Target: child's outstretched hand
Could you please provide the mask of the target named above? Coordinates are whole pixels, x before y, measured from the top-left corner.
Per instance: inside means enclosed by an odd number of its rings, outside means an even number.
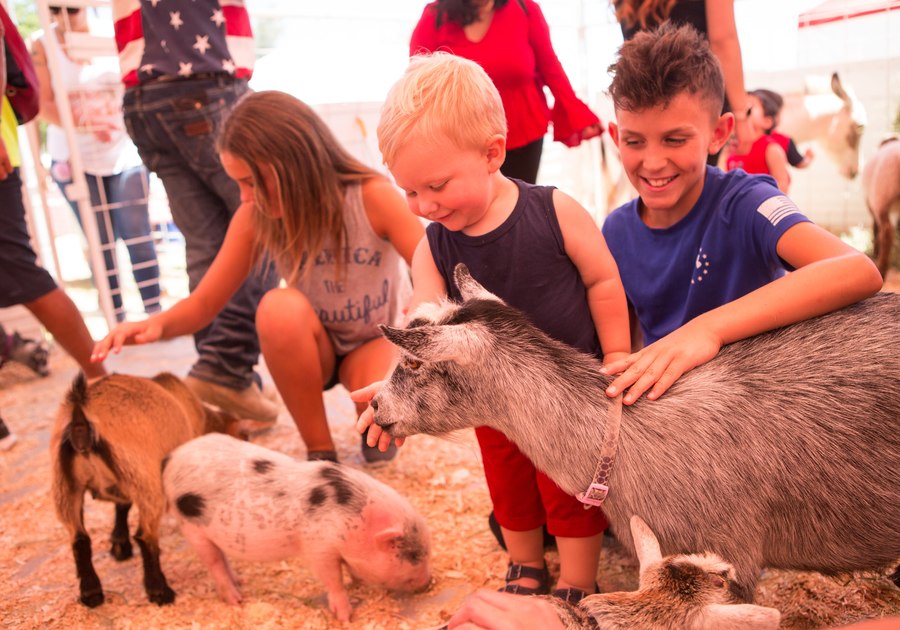
[[[643,349],[624,358],[610,362],[603,367],[602,372],[610,374],[619,374],[607,388],[606,393],[610,398],[628,389],[623,398],[624,404],[633,404],[641,395],[649,390],[647,397],[651,401],[658,398],[683,374],[715,357],[722,345],[721,340],[702,325],[691,321]]]
[[[374,410],[370,404],[360,415],[355,426],[357,431],[362,434],[368,429],[367,442],[368,446],[373,447],[377,446],[380,451],[386,452],[390,445],[392,438],[380,427],[374,423]],[[369,403],[384,385],[384,381],[378,381],[363,388],[350,392],[350,396],[353,401],[359,403]],[[405,438],[397,438],[395,441],[398,447],[404,443]]]
[[[106,337],[95,344],[91,357],[91,362],[102,362],[110,352],[118,354],[124,345],[130,345],[143,344],[158,341],[162,335],[162,325],[155,316],[138,322],[124,322],[116,326]]]
[[[563,630],[564,626],[555,608],[549,601],[539,598],[523,597],[509,593],[498,592],[487,589],[480,589],[467,597],[462,606],[448,622],[448,628],[466,630],[510,630],[529,627],[550,630]]]

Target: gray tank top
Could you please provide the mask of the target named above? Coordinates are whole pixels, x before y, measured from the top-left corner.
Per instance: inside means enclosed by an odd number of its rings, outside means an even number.
[[[363,205],[361,185],[350,185],[346,191],[344,216],[346,232],[346,243],[342,252],[335,251],[334,245],[329,245],[315,258],[308,274],[298,282],[298,288],[309,299],[330,337],[337,355],[342,357],[369,340],[382,336],[378,324],[401,325],[403,313],[412,295],[412,288],[407,264],[388,240],[376,235],[369,222]],[[339,255],[344,263],[342,278],[337,277],[337,263]]]

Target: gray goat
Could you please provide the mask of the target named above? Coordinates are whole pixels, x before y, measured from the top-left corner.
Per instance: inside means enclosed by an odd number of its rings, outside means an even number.
[[[628,546],[630,515],[642,514],[667,555],[709,550],[734,563],[739,596],[751,602],[761,567],[820,571],[826,574],[885,569],[900,559],[900,362],[900,295],[880,294],[851,307],[726,346],[715,359],[685,374],[662,398],[625,407],[604,510],[617,536]],[[534,463],[573,496],[586,491],[594,476],[611,406],[604,390],[611,379],[600,372],[600,362],[544,335],[519,312],[484,290],[460,264],[454,276],[465,302],[422,305],[405,329],[383,327],[383,333],[401,349],[401,360],[373,402],[376,423],[396,438],[418,433],[439,434],[482,424],[507,434]]]

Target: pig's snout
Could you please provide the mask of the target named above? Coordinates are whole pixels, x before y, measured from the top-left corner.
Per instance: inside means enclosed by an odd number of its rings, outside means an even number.
[[[423,582],[419,581],[413,584],[412,588],[410,590],[414,593],[421,593],[427,591],[432,587],[435,582],[433,577],[429,572],[427,579]]]
[[[400,583],[396,583],[389,589],[395,592],[402,593],[421,593],[429,590],[434,585],[435,580],[429,567],[424,573],[419,572],[405,579]]]

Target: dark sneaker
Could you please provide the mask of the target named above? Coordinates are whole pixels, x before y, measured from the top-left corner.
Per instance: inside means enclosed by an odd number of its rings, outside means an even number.
[[[278,417],[278,404],[264,397],[258,386],[254,383],[242,390],[237,390],[202,380],[192,376],[187,376],[184,380],[185,384],[203,401],[243,419],[250,419],[265,423],[270,423],[274,425]]]

